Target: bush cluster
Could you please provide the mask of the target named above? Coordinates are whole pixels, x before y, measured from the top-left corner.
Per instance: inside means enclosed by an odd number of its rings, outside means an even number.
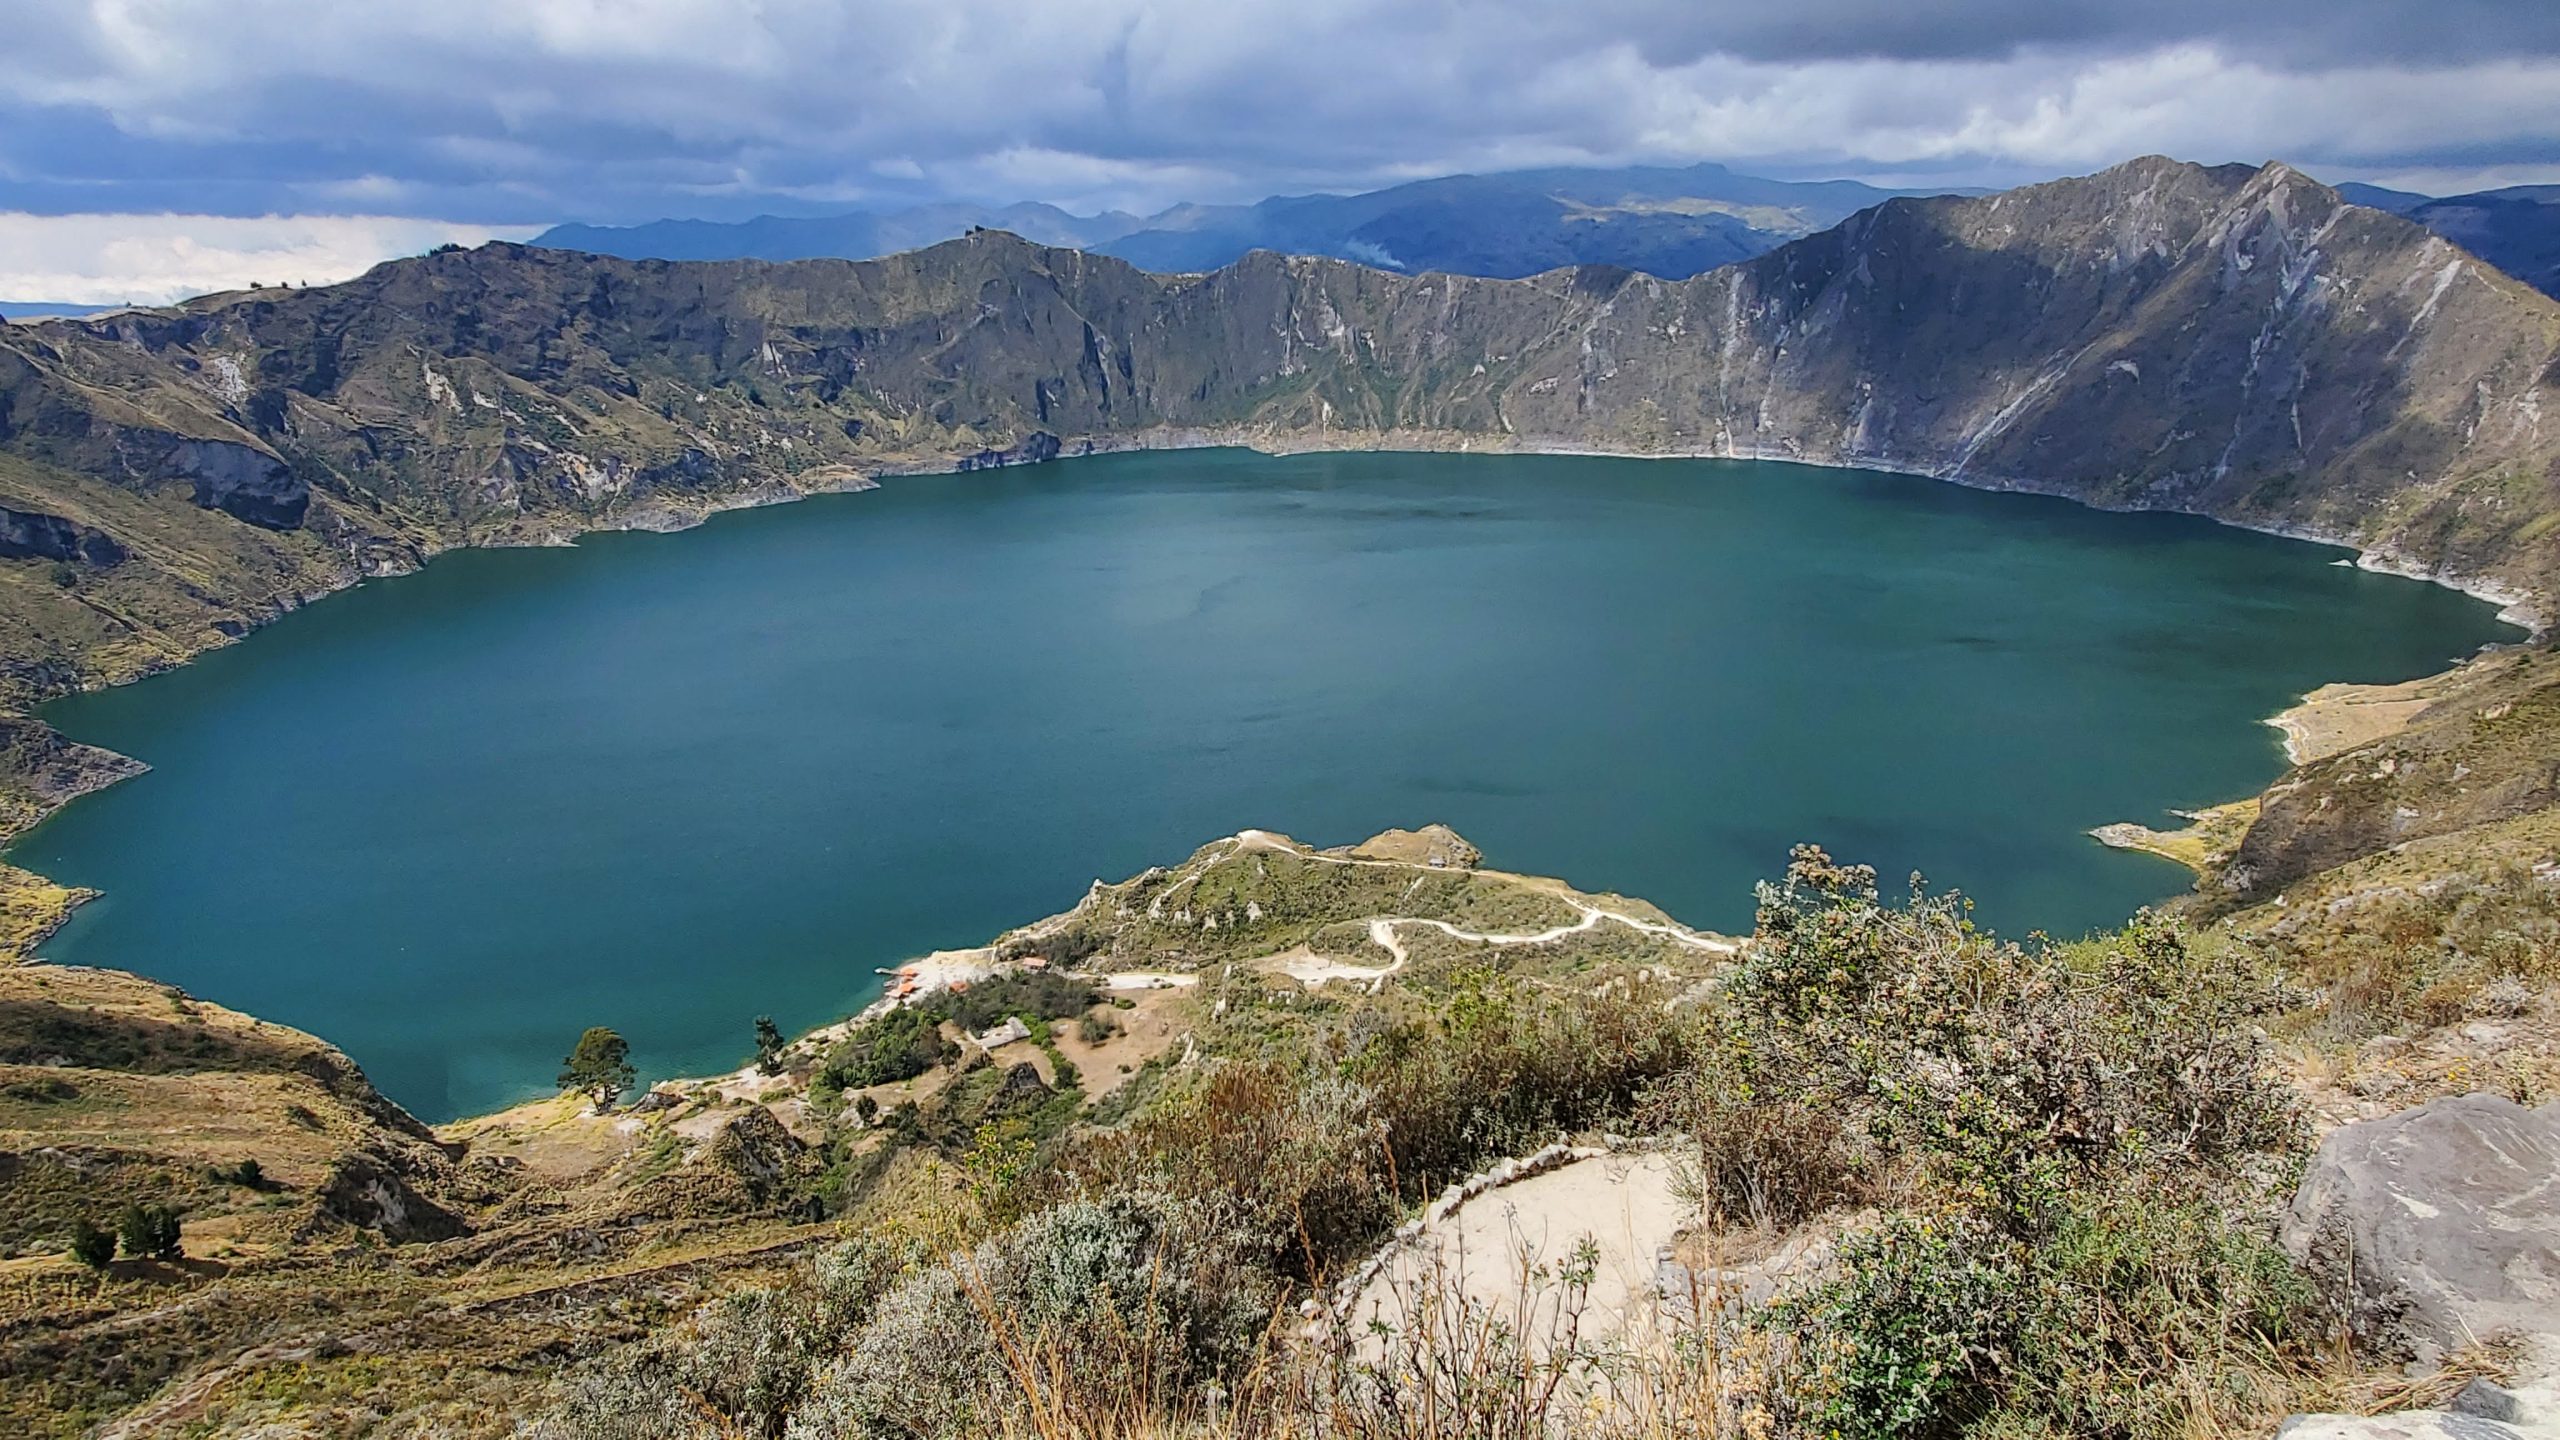
[[[818,1369],[844,1350],[891,1285],[918,1263],[916,1253],[867,1238],[832,1246],[792,1286],[744,1290],[706,1306],[680,1331],[654,1342],[613,1351],[565,1373],[544,1412],[521,1430],[529,1440],[726,1440],[742,1435],[778,1440],[792,1412],[805,1401]]]
[[[1014,1015],[1033,1021],[1065,1019],[1080,1015],[1097,1003],[1100,995],[1090,981],[1052,972],[1010,971],[973,984],[966,991],[946,991],[934,996],[924,1009],[956,1022],[968,1032],[981,1032]]]
[[[1232,1238],[1188,1205],[1158,1194],[1125,1193],[1053,1206],[961,1257],[915,1270],[883,1297],[873,1321],[843,1358],[820,1373],[788,1432],[792,1440],[888,1440],[893,1437],[977,1437],[1027,1427],[1029,1397],[1067,1386],[1085,1397],[1112,1396],[1142,1412],[1232,1370],[1257,1342],[1271,1317],[1269,1284],[1240,1263]]]
[[[135,1258],[175,1259],[181,1255],[181,1217],[176,1209],[156,1204],[136,1203],[127,1205],[118,1217],[117,1238],[125,1254]]]
[[[954,1048],[941,1036],[938,1017],[918,1008],[891,1009],[854,1030],[829,1050],[819,1067],[818,1084],[833,1089],[859,1089],[914,1078],[947,1058]]]
[[[1124,1195],[1054,1206],[964,1254],[938,1261],[873,1240],[847,1242],[824,1254],[801,1283],[742,1291],[705,1307],[677,1335],[604,1355],[564,1374],[542,1414],[522,1428],[527,1440],[711,1440],[739,1436],[797,1440],[931,1440],[999,1434],[1026,1421],[1025,1397],[1071,1374],[1078,1394],[1119,1396],[1139,1409],[1233,1370],[1260,1340],[1273,1303],[1266,1282],[1235,1264],[1233,1248],[1195,1214],[1163,1196]]]
[[[2085,943],[2010,945],[1978,931],[1955,896],[1882,903],[1872,873],[1807,849],[1760,895],[1755,939],[1704,1001],[1644,983],[1542,985],[1436,964],[1385,994],[1315,1002],[1289,991],[1290,1025],[1255,1028],[1250,992],[1224,996],[1221,1043],[1126,1088],[1126,1110],[1056,1135],[996,1102],[1039,1090],[988,1070],[948,1092],[983,1105],[946,1182],[974,1195],[971,1250],[937,1258],[866,1242],[835,1251],[801,1284],[736,1296],[697,1315],[685,1335],[580,1368],[534,1433],[557,1440],[741,1434],[802,1440],[1044,1434],[1439,1437],[1573,1433],[1555,1368],[1473,1311],[1448,1315],[1447,1348],[1408,1345],[1390,1376],[1355,1337],[1290,1351],[1287,1302],[1338,1277],[1418,1204],[1486,1162],[1576,1132],[1634,1122],[1688,1136],[1711,1221],[1785,1227],[1819,1217],[1842,1234],[1829,1266],[1737,1324],[1698,1327],[1728,1353],[1690,1344],[1604,1372],[1615,1393],[1681,1397],[1671,1413],[1849,1439],[2078,1435],[2140,1440],[2218,1431],[2257,1408],[2256,1387],[2327,1335],[2308,1288],[2269,1239],[2268,1209],[2302,1152],[2303,1128],[2259,1030],[2274,989],[2239,946],[2206,947],[2154,916]],[[1071,978],[1026,976],[870,1022],[828,1055],[823,1073],[848,1086],[916,1073],[943,1053],[938,1023],[1087,1015],[1094,994]],[[882,1119],[895,1136],[932,1138],[913,1105]],[[1569,1332],[1585,1285],[1567,1266],[1560,1315]]]
[[[1652,986],[1591,992],[1513,986],[1486,969],[1457,972],[1431,1014],[1407,1014],[1376,1003],[1352,1012],[1301,1054],[1227,1061],[1170,1091],[1125,1126],[1064,1157],[1061,1170],[1075,1193],[1099,1195],[1137,1188],[1170,1193],[1222,1217],[1281,1273],[1301,1282],[1341,1266],[1420,1202],[1492,1157],[1534,1149],[1562,1134],[1628,1116],[1639,1096],[1688,1061],[1690,1033]]]
[[[1762,887],[1755,944],[1731,978],[1698,1067],[1656,1092],[1657,1116],[1699,1138],[1703,1192],[1729,1214],[1784,1221],[1843,1203],[1885,1204],[1884,1222],[1845,1244],[1833,1279],[1772,1308],[1766,1323],[1793,1341],[1781,1394],[1806,1428],[1845,1437],[1956,1436],[1986,1426],[2129,1438],[2180,1434],[2194,1407],[2227,1414],[2247,1405],[2253,1365],[2315,1336],[2313,1299],[2267,1236],[2273,1181],[2304,1141],[2291,1091],[2272,1073],[2259,1021],[2273,990],[2237,950],[2201,955],[2174,924],[2146,915],[2113,936],[2074,945],[2000,943],[1974,928],[1960,899],[1919,893],[1903,908],[1879,904],[1872,873],[1802,849],[1784,885]]]
[[[1099,1002],[1099,993],[1088,980],[1050,973],[1013,971],[981,981],[964,990],[942,991],[920,1004],[889,1010],[860,1026],[830,1049],[818,1066],[818,1084],[835,1090],[859,1089],[911,1079],[949,1058],[955,1049],[939,1030],[946,1020],[973,1034],[989,1029],[1011,1016],[1020,1016],[1039,1030],[1047,1021],[1079,1016]]]

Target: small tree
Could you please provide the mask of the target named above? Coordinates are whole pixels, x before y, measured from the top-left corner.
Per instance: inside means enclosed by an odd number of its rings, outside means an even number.
[[[769,1076],[781,1074],[783,1068],[781,1058],[785,1040],[771,1016],[759,1016],[755,1021],[757,1067],[761,1073]]]
[[[182,1254],[180,1217],[174,1209],[159,1205],[134,1203],[126,1205],[119,1218],[118,1235],[125,1253],[136,1258],[176,1259]]]
[[[589,1094],[598,1110],[610,1109],[615,1099],[634,1082],[636,1072],[628,1061],[629,1047],[627,1041],[611,1028],[599,1026],[586,1029],[565,1061],[557,1083],[562,1090]]]
[[[117,1237],[112,1233],[84,1217],[74,1221],[67,1249],[69,1255],[81,1265],[94,1270],[102,1270],[113,1260],[117,1246]]]

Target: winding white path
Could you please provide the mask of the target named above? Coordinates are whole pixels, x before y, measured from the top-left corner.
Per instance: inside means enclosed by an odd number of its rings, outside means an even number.
[[[1738,952],[1737,942],[1702,935],[1677,924],[1650,921],[1560,895],[1564,903],[1581,913],[1581,921],[1534,933],[1502,934],[1468,931],[1436,918],[1394,917],[1370,921],[1372,937],[1402,964],[1403,948],[1389,937],[1388,927],[1405,924],[1428,925],[1463,941],[1499,945],[1546,943],[1588,930],[1607,920],[1699,950],[1727,955]],[[1398,869],[1424,869],[1409,862],[1334,855],[1296,848],[1282,838],[1265,831],[1249,829],[1232,838],[1237,851],[1256,849],[1268,850],[1319,863]]]
[[[1501,933],[1469,930],[1442,919],[1422,917],[1378,917],[1368,921],[1370,940],[1393,958],[1383,967],[1363,967],[1316,957],[1284,967],[1285,971],[1306,984],[1319,985],[1332,978],[1367,981],[1373,994],[1386,978],[1405,967],[1409,957],[1395,930],[1404,925],[1428,926],[1463,942],[1500,946],[1532,945],[1552,942],[1611,922],[1706,953],[1731,956],[1740,949],[1736,942],[1703,935],[1673,923],[1649,921],[1567,896],[1556,897],[1579,913],[1580,920],[1535,932]],[[1426,869],[1411,862],[1333,855],[1298,848],[1267,831],[1248,829],[1232,837],[1230,855],[1260,849],[1318,863],[1395,869]],[[1221,855],[1203,863],[1202,870],[1226,857]]]

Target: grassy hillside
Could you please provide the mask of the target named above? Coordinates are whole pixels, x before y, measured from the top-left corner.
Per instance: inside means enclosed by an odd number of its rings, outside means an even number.
[[[1662,984],[1720,958],[1720,942],[1672,927],[1641,903],[1581,895],[1553,882],[1429,862],[1406,835],[1327,854],[1251,832],[1089,896],[1076,910],[998,938],[965,961],[980,983],[927,998],[938,1054],[911,1074],[847,1084],[845,1065],[885,1020],[852,1020],[787,1045],[772,1070],[672,1084],[611,1115],[564,1097],[430,1132],[373,1092],[352,1064],[321,1042],[121,973],[36,965],[0,968],[0,1416],[12,1434],[73,1435],[118,1412],[129,1434],[229,1434],[279,1422],[319,1433],[503,1434],[536,1407],[561,1364],[642,1338],[716,1294],[778,1281],[849,1236],[884,1245],[957,1243],[1029,1211],[1060,1177],[1055,1160],[1116,1126],[1182,1111],[1213,1063],[1283,1063],[1316,1032],[1355,1010],[1413,1025],[1482,986],[1485,965],[1530,988],[1568,976]],[[182,1255],[84,1269],[62,1253],[78,1221],[113,1225],[126,1204],[168,1205],[183,1215]],[[1402,1187],[1425,1187],[1538,1129],[1527,1113],[1403,1157]],[[1396,1192],[1381,1173],[1338,1220],[1347,1246],[1392,1222]],[[1533,944],[1464,940],[1436,926],[1549,929],[1596,909],[1613,916]],[[967,1038],[1013,1012],[1034,1020],[1032,1035],[990,1055]],[[1364,948],[1381,917],[1414,934],[1409,963]],[[1341,973],[1292,972],[1342,936]],[[1425,832],[1451,855],[1474,853],[1445,832]],[[1023,960],[1057,958],[1040,986]],[[1184,918],[1181,895],[1219,900]]]
[[[2263,1237],[2312,1121],[2476,1082],[2479,1058],[2445,1051],[2530,981],[2497,1081],[2525,1093],[2560,1085],[2549,887],[2529,870],[2496,878],[2488,932],[2526,937],[2456,975],[2383,963],[2332,974],[2301,936],[2252,922],[2197,932],[2155,917],[2080,945],[2005,945],[1979,932],[1954,896],[1879,904],[1873,874],[1804,849],[1742,942],[1685,930],[1642,902],[1482,868],[1473,847],[1436,826],[1325,852],[1252,830],[1090,893],[1072,910],[920,963],[912,996],[781,1045],[762,1066],[662,1086],[605,1114],[569,1096],[426,1132],[324,1044],[123,974],[33,965],[0,970],[0,1414],[13,1433],[71,1436],[114,1416],[114,1435],[1100,1435],[1237,1440],[1344,1433],[1475,1437],[1502,1414],[1614,1436],[1939,1433],[1994,1419],[2018,1433],[2161,1437],[2424,1393],[2344,1352],[2317,1298]],[[1405,1277],[1399,1326],[1302,1324],[1379,1274],[1366,1257],[1444,1209],[1490,1164],[1532,1151],[1653,1183],[1678,1224],[1660,1239],[1716,1301],[1660,1302],[1660,1334],[1442,1329],[1429,1281]],[[179,1211],[181,1253],[83,1266],[62,1252],[80,1221],[111,1225],[127,1204]],[[1542,1315],[1579,1313],[1573,1261],[1520,1279]],[[2458,915],[2392,932],[2471,942]]]

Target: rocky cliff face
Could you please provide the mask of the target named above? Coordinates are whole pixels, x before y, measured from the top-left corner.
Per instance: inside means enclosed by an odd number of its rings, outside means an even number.
[[[991,233],[880,261],[671,265],[502,246],[394,263],[333,289],[220,296],[171,310],[0,331],[0,454],[173,507],[219,514],[266,568],[318,566],[339,577],[407,566],[436,547],[662,519],[904,465],[1027,458],[1166,437],[1627,449],[1879,465],[2350,538],[2416,566],[2542,589],[2560,572],[2560,433],[2542,419],[2560,375],[2560,306],[2401,219],[2355,206],[2293,171],[2144,162],[1983,199],[1897,199],[1759,259],[1676,284],[1592,266],[1514,281],[1387,274],[1337,262],[1259,254],[1208,276],[1168,277]],[[57,501],[39,545],[93,577],[130,543],[128,526]],[[274,599],[213,586],[197,607],[251,621]]]

